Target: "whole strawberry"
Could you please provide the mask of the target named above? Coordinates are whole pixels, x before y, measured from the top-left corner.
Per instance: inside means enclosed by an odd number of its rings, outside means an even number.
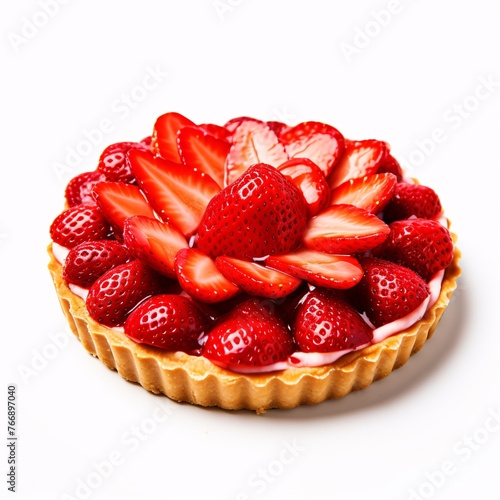
[[[299,306],[293,328],[293,335],[298,346],[305,352],[333,352],[352,349],[370,342],[373,336],[372,330],[351,305],[337,297],[331,292],[321,288],[317,288],[305,295]]]
[[[453,258],[454,250],[453,240],[448,230],[437,221],[425,219],[410,219],[392,222],[389,226],[390,234],[382,245],[376,249],[376,256],[391,261],[409,268],[419,274],[425,281],[429,281],[435,273],[448,267]]]
[[[129,313],[143,300],[152,295],[159,293],[161,286],[158,275],[139,260],[134,260],[111,269],[94,282],[89,291],[86,302],[88,312],[93,319],[105,326],[118,326],[124,323]]]
[[[53,241],[67,248],[71,248],[83,242],[104,239],[108,238],[111,232],[111,228],[97,206],[86,204],[80,204],[66,210],[56,217],[50,228],[50,234]]]
[[[127,157],[127,152],[133,149],[139,149],[143,151],[148,151],[148,146],[142,143],[132,142],[121,142],[112,144],[105,148],[100,157],[97,169],[97,171],[102,173],[108,181],[128,183],[132,183],[136,181]]]
[[[356,297],[359,308],[366,313],[373,325],[379,327],[408,315],[424,301],[430,293],[427,285],[419,275],[407,268],[385,260],[372,257],[365,257],[359,260],[365,272],[361,282],[353,288],[352,292]]]
[[[98,183],[107,180],[103,173],[96,170],[96,171],[82,173],[72,178],[66,186],[65,195],[66,200],[69,207],[70,207],[84,203],[96,204],[92,194],[93,186]]]
[[[179,351],[190,352],[201,348],[200,341],[209,328],[210,322],[203,312],[187,297],[171,294],[161,294],[149,298],[140,304],[128,317],[124,326],[125,334],[137,342],[146,344],[172,351]]]
[[[383,214],[384,220],[388,223],[398,220],[406,219],[413,216],[419,218],[431,219],[442,213],[442,207],[438,196],[435,191],[428,187],[423,185],[404,182],[397,182],[391,199],[384,209]]]
[[[299,246],[307,221],[307,207],[303,196],[297,188],[272,166],[260,163],[251,167],[236,180],[215,196],[209,203],[198,229],[197,246],[204,253],[213,257],[224,255],[240,258],[251,258],[289,252]]]
[[[254,298],[242,303],[235,307],[209,334],[202,354],[215,363],[223,367],[243,370],[247,367],[258,366],[264,366],[284,360],[294,352],[294,343],[286,325],[276,311],[276,306],[270,301]]]
[[[116,241],[112,240],[99,240],[80,243],[71,249],[66,258],[63,270],[63,276],[66,282],[74,284],[83,287],[89,287],[101,276],[110,269],[117,266],[133,260],[131,253],[123,245]]]

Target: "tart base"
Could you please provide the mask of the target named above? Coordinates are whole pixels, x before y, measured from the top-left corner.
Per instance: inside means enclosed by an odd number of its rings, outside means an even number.
[[[346,355],[335,362],[326,366],[294,368],[282,371],[262,374],[239,374],[217,367],[206,358],[191,356],[181,352],[166,352],[161,349],[135,343],[122,333],[99,324],[88,315],[84,301],[69,289],[62,277],[62,266],[55,258],[50,244],[48,250],[50,258],[49,268],[61,306],[73,333],[89,353],[98,358],[109,368],[117,371],[125,379],[139,384],[155,394],[163,393],[172,400],[204,406],[215,406],[230,410],[248,409],[260,413],[272,408],[289,409],[301,405],[317,404],[330,399],[340,398],[352,392],[367,388],[375,381],[383,378],[406,363],[410,356],[419,351],[433,333],[457,286],[456,281],[461,272],[458,263],[461,254],[456,248],[453,262],[446,270],[438,299],[421,320],[410,328],[379,343]]]

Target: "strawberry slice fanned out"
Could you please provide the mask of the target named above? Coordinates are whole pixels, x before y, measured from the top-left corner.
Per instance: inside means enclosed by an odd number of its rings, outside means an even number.
[[[331,191],[330,205],[341,204],[349,204],[366,210],[371,213],[378,213],[383,209],[392,197],[397,180],[396,175],[389,173],[380,173],[348,180]]]
[[[189,295],[195,299],[205,303],[215,303],[228,300],[239,292],[239,288],[226,278],[217,268],[213,259],[202,252],[194,248],[184,248],[179,251],[175,258],[175,271],[179,282],[182,287]]]
[[[129,153],[130,162],[140,188],[144,191],[147,199],[161,219],[174,225],[187,237],[192,236],[198,227],[209,201],[221,190],[213,179],[204,173],[188,165],[184,165],[157,157],[155,158],[151,153],[135,150]]]
[[[155,215],[153,210],[137,186],[118,182],[102,182],[95,185],[93,189],[93,194],[96,201],[108,222],[112,227],[116,236],[121,237],[123,230],[123,226],[125,219],[137,215],[143,215],[154,219]]]
[[[250,166],[260,163],[264,163],[276,167],[285,162],[288,158],[283,145],[279,141],[275,133],[264,123],[256,120],[246,119],[239,124],[236,129],[232,139],[232,144],[227,157],[225,167],[225,186],[227,186],[241,176]]]
[[[358,262],[356,258],[346,255],[335,255],[308,249],[304,249],[286,254],[268,257],[266,261],[266,265],[271,268],[279,270],[298,278],[306,280],[312,285],[328,288],[345,289],[352,287],[360,281],[363,275],[363,270]]]
[[[231,146],[227,141],[208,134],[200,127],[185,127],[179,131],[177,138],[178,151],[183,164],[188,165],[208,175],[221,187],[224,185],[224,168],[227,155]]]
[[[333,205],[311,219],[304,235],[303,242],[308,248],[334,254],[350,254],[370,250],[383,242],[390,232],[389,227],[379,218],[363,209],[350,205]]]
[[[182,128],[190,126],[197,126],[192,121],[180,114],[175,112],[170,112],[160,116],[156,121],[153,129],[151,146],[154,154],[171,161],[179,163],[181,159],[178,152],[177,145],[177,134]]]
[[[329,185],[332,190],[348,180],[377,173],[380,166],[383,165],[389,153],[389,149],[387,143],[381,141],[369,139],[371,140],[354,141],[348,140],[345,141],[345,150],[339,162],[331,172],[328,178]]]
[[[124,241],[126,246],[134,256],[144,262],[153,269],[170,278],[176,278],[175,267],[175,257],[179,250],[189,247],[183,235],[174,227],[168,223],[163,222],[150,218],[142,216],[135,216],[126,220],[124,224]]]
[[[325,176],[328,176],[341,157],[344,150],[344,138],[340,132],[332,126],[318,122],[311,121],[301,123],[280,135],[280,141],[285,147],[286,152],[290,158],[308,158],[319,166]]]
[[[277,299],[285,297],[295,291],[300,285],[302,280],[251,261],[247,261],[231,257],[221,256],[216,258],[216,266],[223,275],[250,295],[263,297],[271,299]]]
[[[330,196],[330,190],[324,174],[316,164],[307,158],[294,158],[287,161],[278,167],[278,171],[290,180],[293,184],[297,186],[302,193],[307,204],[308,212],[310,217],[316,214],[328,204]]]

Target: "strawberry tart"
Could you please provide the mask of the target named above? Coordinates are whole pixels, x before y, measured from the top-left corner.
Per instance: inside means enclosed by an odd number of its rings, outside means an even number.
[[[331,125],[311,121],[292,126],[245,117],[232,119],[224,125],[198,124],[173,111],[157,118],[151,136],[139,142],[123,142],[110,145],[102,152],[96,170],[71,178],[65,190],[66,207],[50,226],[49,267],[60,302],[71,328],[86,350],[126,378],[174,400],[229,409],[249,409],[261,413],[269,409],[319,403],[366,387],[404,364],[430,338],[457,285],[459,252],[436,192],[406,177],[386,142],[375,140],[349,140]]]

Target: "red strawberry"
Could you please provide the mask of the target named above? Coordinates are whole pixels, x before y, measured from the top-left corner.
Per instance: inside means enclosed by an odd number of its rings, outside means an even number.
[[[104,274],[94,282],[89,291],[86,302],[87,310],[92,318],[103,325],[112,327],[122,325],[131,311],[143,300],[152,295],[157,294],[160,290],[160,282],[157,274],[139,260],[134,260],[111,269]]]
[[[226,140],[222,140],[208,134],[198,127],[185,127],[179,131],[177,138],[179,154],[183,164],[188,165],[210,176],[220,187],[224,186],[224,168],[227,155],[231,146]]]
[[[229,141],[232,134],[229,130],[222,126],[210,123],[206,123],[204,124],[200,124],[197,128],[202,130],[206,133],[221,140]]]
[[[128,317],[124,325],[124,333],[136,342],[150,345],[171,351],[193,352],[201,347],[200,341],[209,328],[210,322],[203,312],[189,299],[183,296],[171,294],[161,294],[149,298],[140,304]]]
[[[221,256],[216,258],[216,265],[220,272],[229,280],[250,295],[273,299],[277,299],[285,297],[297,289],[300,285],[302,280],[283,273],[279,271],[266,267],[255,262],[243,260],[225,256]]]
[[[248,119],[242,122],[236,129],[232,138],[232,144],[227,157],[225,167],[225,186],[227,186],[240,177],[250,166],[260,163],[265,163],[276,167],[280,165],[288,159],[283,146],[278,140],[276,135],[265,123],[255,120]]]
[[[178,251],[175,260],[175,271],[179,282],[182,287],[189,295],[195,299],[205,303],[214,303],[228,300],[239,292],[239,288],[226,278],[217,268],[212,258],[206,255],[194,248],[185,248]]]
[[[333,205],[317,215],[310,220],[303,238],[304,243],[308,248],[334,254],[350,254],[370,250],[383,242],[389,233],[389,228],[381,219],[363,209],[350,205]]]
[[[312,250],[301,250],[287,254],[272,256],[266,259],[266,264],[268,267],[280,270],[295,277],[306,280],[312,285],[328,288],[346,289],[352,287],[360,281],[363,275],[363,271],[357,260],[353,257],[346,255],[334,255]]]
[[[152,148],[152,136],[148,136],[144,138],[139,142],[142,144],[147,147],[147,148],[151,150]]]
[[[387,157],[379,167],[376,173],[385,173],[385,172],[394,174],[397,178],[397,181],[400,182],[403,178],[403,172],[401,167],[399,163],[391,154],[387,154]]]
[[[132,149],[139,149],[143,151],[149,151],[148,147],[141,143],[129,142],[121,142],[119,143],[112,144],[104,150],[99,159],[97,170],[103,173],[108,181],[128,183],[134,183],[135,179],[127,160],[126,153]]]
[[[306,225],[306,205],[302,195],[298,189],[272,166],[264,164],[257,164],[248,169],[239,179],[227,187],[213,198],[208,205],[198,230],[197,245],[202,252],[213,257],[224,255],[247,259],[291,251],[299,244]]]
[[[135,150],[129,153],[130,162],[138,183],[145,194],[149,202],[161,219],[174,225],[187,237],[193,235],[197,229],[208,203],[220,190],[216,182],[205,174],[188,165],[184,165],[153,156],[146,152]]]
[[[392,198],[385,208],[383,216],[385,221],[389,223],[398,220],[406,219],[412,216],[419,218],[431,219],[437,217],[442,211],[442,207],[438,195],[430,188],[426,186],[404,182],[400,182],[396,184]]]
[[[293,340],[284,321],[277,314],[273,303],[262,299],[250,299],[234,308],[209,334],[203,350],[203,355],[219,366],[241,371],[256,366],[266,366],[277,362],[286,360],[295,350]]]
[[[95,203],[92,193],[93,186],[98,183],[106,180],[104,174],[98,171],[81,173],[70,180],[66,187],[65,196],[68,206],[70,207],[84,203],[96,204]]]
[[[53,241],[67,248],[71,248],[83,242],[106,239],[111,235],[111,229],[103,215],[97,206],[88,204],[80,204],[72,207],[64,211],[55,218],[50,228],[50,234]]]
[[[371,257],[365,257],[360,260],[365,272],[362,280],[352,291],[357,297],[360,307],[367,315],[374,326],[379,327],[408,315],[420,305],[429,295],[429,288],[422,278],[410,269],[385,260]]]
[[[316,164],[323,172],[326,178],[332,170],[339,160],[344,150],[344,138],[340,132],[332,126],[318,122],[311,121],[301,123],[281,134],[280,140],[290,158],[300,157],[301,158],[308,158]]]
[[[133,185],[113,182],[103,182],[94,186],[93,191],[94,197],[98,205],[106,218],[111,225],[116,236],[121,238],[123,231],[123,226],[125,219],[137,215],[142,215],[154,218],[155,216],[153,209],[150,206],[138,187]]]
[[[258,122],[262,123],[261,121],[250,117],[245,116],[241,116],[241,117],[232,118],[225,123],[224,126],[231,136],[233,135],[235,131],[239,126],[242,123],[247,121]]]
[[[367,140],[357,141],[345,140],[345,150],[340,160],[333,170],[328,178],[329,185],[332,190],[348,180],[377,173],[380,166],[384,164],[389,153],[388,145],[384,142],[376,140]]]
[[[160,273],[171,278],[176,278],[175,267],[175,256],[179,250],[188,246],[184,236],[174,227],[168,223],[158,221],[158,220],[142,216],[135,216],[125,220],[123,236],[125,244],[135,256]]]
[[[330,190],[324,174],[316,164],[307,158],[294,158],[287,161],[278,167],[278,171],[286,177],[299,188],[305,198],[308,208],[308,212],[310,217],[316,214],[328,204],[330,196]]]
[[[291,127],[279,121],[267,121],[266,124],[275,134],[279,137],[286,132],[291,129]]]
[[[123,245],[116,241],[112,240],[100,240],[96,241],[83,242],[71,249],[66,258],[63,270],[63,276],[66,282],[74,284],[83,287],[88,287],[92,285],[97,278],[112,268],[132,260],[131,254]]]
[[[177,133],[183,128],[189,126],[197,126],[193,122],[177,112],[169,112],[159,117],[155,123],[152,135],[152,149],[155,155],[158,155],[167,160],[178,163],[181,162],[177,147]]]
[[[382,173],[378,174],[374,174],[349,180],[343,183],[331,191],[330,205],[339,204],[350,204],[374,214],[380,212],[386,205],[392,196],[397,179],[396,176],[390,173]]]
[[[370,342],[373,337],[372,329],[366,324],[354,308],[346,302],[337,297],[330,291],[318,288],[306,294],[301,302],[298,309],[292,332],[295,340],[300,349],[305,352],[333,352],[356,348]]]
[[[390,235],[376,252],[377,256],[409,268],[417,273],[426,281],[430,280],[435,273],[448,267],[453,259],[454,247],[452,238],[448,230],[437,221],[425,219],[409,219],[394,222],[390,224]]]

